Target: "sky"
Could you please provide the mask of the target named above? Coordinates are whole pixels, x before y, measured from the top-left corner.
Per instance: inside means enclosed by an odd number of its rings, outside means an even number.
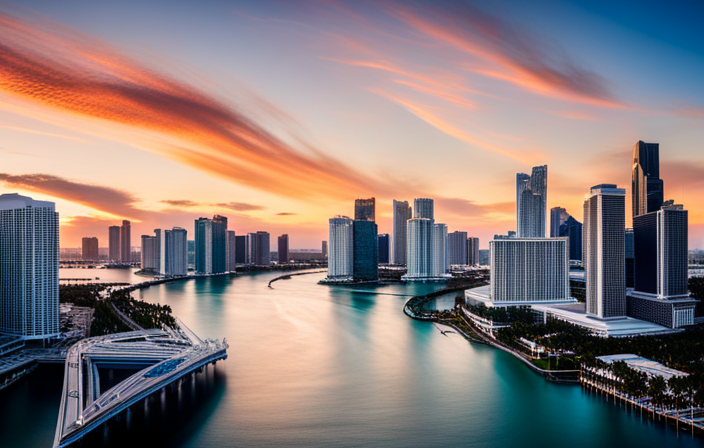
[[[16,192],[56,203],[61,219],[61,247],[78,247],[82,236],[96,236],[106,248],[108,226],[131,219],[133,245],[156,228],[184,227],[192,234],[195,218],[223,214],[238,234],[263,230],[275,236],[289,233],[291,249],[318,248],[328,233],[327,220],[336,215],[354,215],[354,198],[376,197],[379,233],[390,233],[392,199],[435,198],[436,221],[479,238],[484,249],[493,235],[515,229],[515,175],[548,164],[548,208],[561,206],[581,222],[584,197],[593,185],[610,182],[627,189],[627,224],[630,219],[631,150],[638,140],[659,143],[664,195],[689,209],[690,248],[704,248],[704,42],[700,32],[701,2],[539,1],[535,2],[389,1],[124,1],[119,2],[24,0],[20,3],[0,0],[0,193]]]

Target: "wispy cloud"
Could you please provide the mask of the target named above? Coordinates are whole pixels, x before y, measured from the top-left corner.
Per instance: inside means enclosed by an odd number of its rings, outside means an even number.
[[[168,205],[174,207],[194,207],[200,205],[199,203],[189,200],[162,200],[158,202],[160,202]]]
[[[297,213],[285,212],[275,214],[278,216],[290,216],[297,215]]]
[[[160,73],[122,55],[108,45],[96,39],[53,24],[41,21],[31,26],[7,15],[0,15],[0,90],[17,98],[80,117],[92,118],[164,136],[164,143],[152,145],[151,150],[199,169],[218,174],[240,184],[282,195],[291,196],[348,198],[364,192],[389,193],[396,189],[383,181],[358,172],[337,160],[318,152],[304,152],[285,143],[235,107],[223,103],[203,90]],[[125,135],[125,143],[131,144],[135,136]],[[276,106],[270,106],[266,112],[277,114]]]
[[[263,210],[267,208],[259,205],[240,202],[229,202],[227,203],[222,203],[212,204],[219,207],[226,208],[231,210],[240,212],[245,211],[252,211]]]

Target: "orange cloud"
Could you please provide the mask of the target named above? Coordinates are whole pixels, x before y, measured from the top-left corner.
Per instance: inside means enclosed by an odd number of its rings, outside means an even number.
[[[418,105],[392,95],[379,89],[372,89],[371,91],[399,104],[412,113],[437,129],[453,137],[470,144],[483,150],[506,156],[525,164],[531,164],[542,156],[533,152],[525,151],[513,151],[481,140],[468,134],[444,120],[422,106]]]
[[[288,145],[238,110],[223,103],[195,87],[149,69],[119,54],[105,43],[52,24],[44,23],[32,27],[7,16],[0,15],[0,90],[14,97],[79,117],[100,119],[105,122],[132,127],[137,131],[149,131],[171,142],[153,143],[149,149],[199,169],[211,172],[254,188],[292,197],[319,197],[349,198],[356,194],[391,194],[392,187],[384,182],[360,173],[319,151],[304,153]],[[272,105],[265,112],[276,115],[278,110]]]
[[[597,74],[579,66],[558,49],[546,53],[543,48],[548,46],[529,33],[518,30],[515,26],[462,2],[439,1],[427,6],[410,7],[396,3],[389,8],[395,16],[419,32],[473,55],[491,64],[493,68],[482,67],[473,71],[512,83],[535,93],[570,101],[574,101],[608,107],[625,107],[624,103],[610,91],[605,80]]]

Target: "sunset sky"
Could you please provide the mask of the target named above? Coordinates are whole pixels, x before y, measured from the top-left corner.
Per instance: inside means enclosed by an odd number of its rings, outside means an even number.
[[[379,233],[391,232],[391,201],[427,197],[436,199],[436,221],[480,238],[482,249],[493,234],[515,229],[515,174],[548,164],[548,208],[562,206],[582,222],[582,202],[591,185],[614,182],[630,191],[631,151],[637,140],[660,143],[661,172],[666,195],[690,211],[690,248],[704,248],[704,38],[701,30],[702,2],[610,2],[604,1],[540,2],[365,1],[85,1],[25,0],[0,3],[0,193],[16,192],[56,202],[61,218],[61,247],[78,247],[82,236],[98,236],[101,247],[107,247],[107,226],[132,219],[132,242],[156,228],[185,227],[192,239],[194,218],[223,214],[237,234],[260,230],[289,234],[292,248],[318,248],[327,235],[327,219],[338,214],[353,215],[355,198],[376,196]]]

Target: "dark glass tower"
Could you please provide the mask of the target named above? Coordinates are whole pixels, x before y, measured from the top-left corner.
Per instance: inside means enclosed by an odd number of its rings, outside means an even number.
[[[212,221],[212,273],[224,273],[227,269],[226,243],[227,237],[227,218],[223,216],[215,215]]]
[[[645,143],[642,141],[638,141],[633,149],[632,186],[632,194],[633,216],[634,218],[641,215],[659,210],[664,201],[663,182],[659,177],[659,143]]]
[[[582,224],[570,215],[565,222],[559,226],[559,237],[569,237],[569,254],[570,260],[582,260],[582,232],[583,228]]]
[[[355,220],[361,220],[375,222],[375,198],[371,198],[367,199],[355,199]]]
[[[390,239],[389,234],[379,234],[378,237],[378,245],[379,263],[388,264],[390,259]]]
[[[353,278],[357,281],[374,281],[378,280],[378,252],[377,225],[372,221],[355,220],[353,224]]]

